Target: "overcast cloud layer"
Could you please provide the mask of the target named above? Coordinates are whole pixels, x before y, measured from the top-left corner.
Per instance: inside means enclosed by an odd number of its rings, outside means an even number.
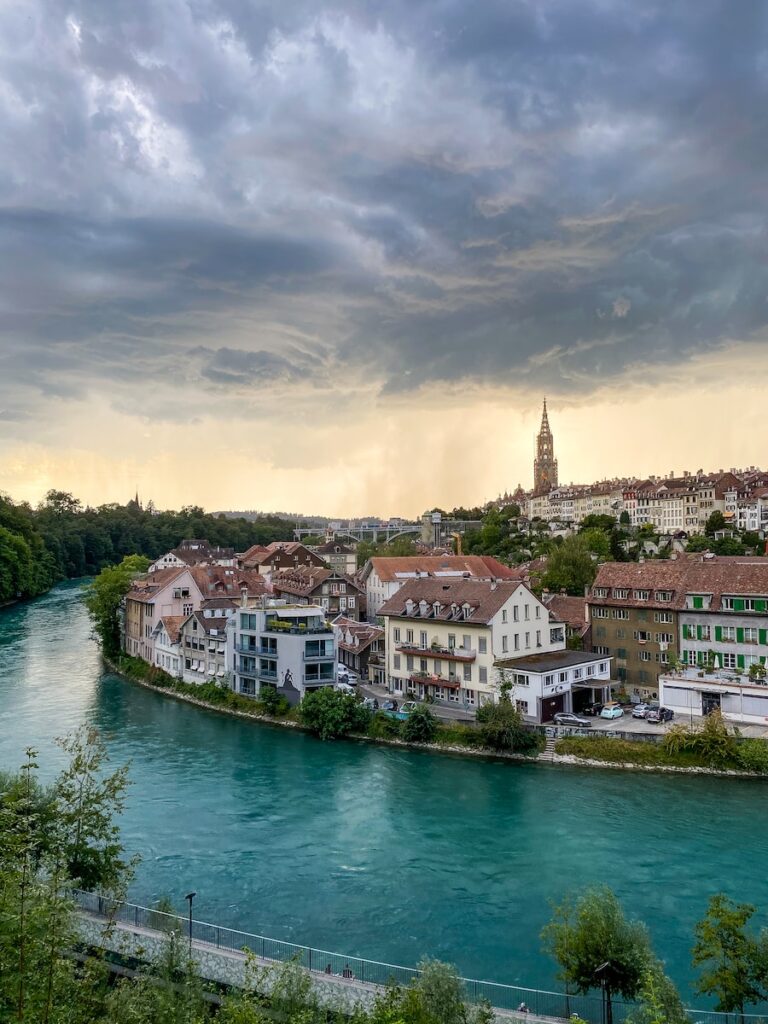
[[[164,393],[152,416],[183,422],[202,411],[255,417],[290,396],[314,409],[318,399],[401,396],[425,385],[505,386],[584,400],[599,385],[684,362],[737,341],[765,347],[767,306],[766,203],[768,152],[768,6],[763,0],[529,0],[338,3],[218,0],[28,0],[1,11],[0,156],[0,428],[8,439],[25,423],[38,422],[50,402],[84,402],[100,388],[121,412]]]

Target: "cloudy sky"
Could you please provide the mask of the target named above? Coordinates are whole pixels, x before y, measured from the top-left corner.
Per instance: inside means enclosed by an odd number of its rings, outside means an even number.
[[[35,502],[51,485],[74,491],[91,503],[127,499],[136,487],[158,504],[410,515],[434,504],[476,503],[531,479],[533,437],[546,393],[563,481],[766,463],[767,328],[768,4],[758,0],[380,0],[329,4],[314,0],[28,0],[0,8],[0,489]]]

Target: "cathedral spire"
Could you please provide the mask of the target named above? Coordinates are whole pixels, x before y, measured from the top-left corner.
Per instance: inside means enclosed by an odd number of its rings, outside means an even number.
[[[554,457],[553,437],[548,419],[546,399],[544,397],[541,425],[536,441],[536,456],[534,460],[534,493],[539,494],[547,493],[558,485],[558,472],[557,461]]]

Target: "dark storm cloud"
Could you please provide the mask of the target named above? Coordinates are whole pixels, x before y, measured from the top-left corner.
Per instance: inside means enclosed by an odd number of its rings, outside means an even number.
[[[435,380],[522,383],[584,393],[634,367],[678,362],[733,340],[762,340],[768,314],[765,165],[768,160],[768,7],[760,0],[501,2],[254,3],[236,0],[35,0],[4,12],[0,125],[6,142],[0,166],[1,352],[0,407],[18,410],[20,393],[77,397],[102,380],[133,388],[149,375],[172,373],[180,385],[236,393],[267,382],[273,389],[338,386],[351,372],[392,392]]]

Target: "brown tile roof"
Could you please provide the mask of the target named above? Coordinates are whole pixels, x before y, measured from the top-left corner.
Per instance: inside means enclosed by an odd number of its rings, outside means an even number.
[[[318,554],[355,554],[354,549],[337,541],[332,541],[319,546],[314,549]]]
[[[522,583],[515,581],[503,581],[495,583],[473,579],[459,579],[427,577],[407,581],[379,610],[378,615],[386,616],[406,617],[406,602],[410,599],[415,604],[417,612],[422,599],[428,603],[427,616],[422,618],[416,614],[407,618],[424,621],[431,619],[479,624],[487,624]],[[463,617],[462,607],[466,602],[471,610],[467,618]],[[437,601],[440,605],[440,610],[436,616],[432,608]],[[458,616],[452,608],[452,604],[458,608]]]
[[[653,560],[642,563],[604,563],[600,566],[588,601],[590,605],[612,605],[680,609],[685,608],[686,594],[712,594],[713,598],[710,611],[720,610],[722,596],[768,596],[768,559],[745,556],[704,557],[699,559]],[[672,602],[659,602],[654,599],[654,590],[671,590],[673,594]],[[611,597],[613,588],[630,589],[630,597],[626,600]],[[635,600],[632,595],[634,589],[652,591],[648,601]],[[610,594],[607,598],[594,597],[594,589],[608,587]]]
[[[134,580],[126,595],[126,599],[147,603],[152,602],[158,592],[183,573],[189,570],[185,567],[178,567],[157,570]]]
[[[255,570],[216,566],[198,566],[187,568],[201,592],[203,599],[228,596],[236,599],[240,599],[243,588],[247,590],[248,596],[257,596],[267,593],[269,589],[267,584],[263,577]]]
[[[289,570],[284,570],[274,573],[271,580],[273,589],[275,593],[285,592],[303,596],[309,595],[325,582],[343,582],[357,592],[362,593],[362,589],[356,580],[350,575],[337,572],[328,568],[321,568],[303,565]]]
[[[447,555],[439,556],[425,555],[421,556],[387,557],[375,557],[370,560],[371,566],[382,581],[389,582],[405,578],[400,574],[413,573],[427,573],[434,575],[441,573],[462,574],[466,573],[470,578],[485,579],[521,580],[521,571],[504,565],[496,559],[489,556],[467,555]]]
[[[164,627],[171,643],[174,644],[178,642],[180,628],[186,617],[182,615],[180,616],[163,616],[160,620]]]
[[[585,598],[555,594],[543,601],[556,621],[564,622],[573,629],[583,630],[588,624],[586,609],[587,602]]]
[[[333,622],[333,626],[340,629],[342,638],[338,642],[338,646],[351,652],[361,653],[375,641],[384,637],[384,632],[382,628],[369,623],[360,622],[339,615]],[[348,634],[356,643],[348,643],[345,638]]]

